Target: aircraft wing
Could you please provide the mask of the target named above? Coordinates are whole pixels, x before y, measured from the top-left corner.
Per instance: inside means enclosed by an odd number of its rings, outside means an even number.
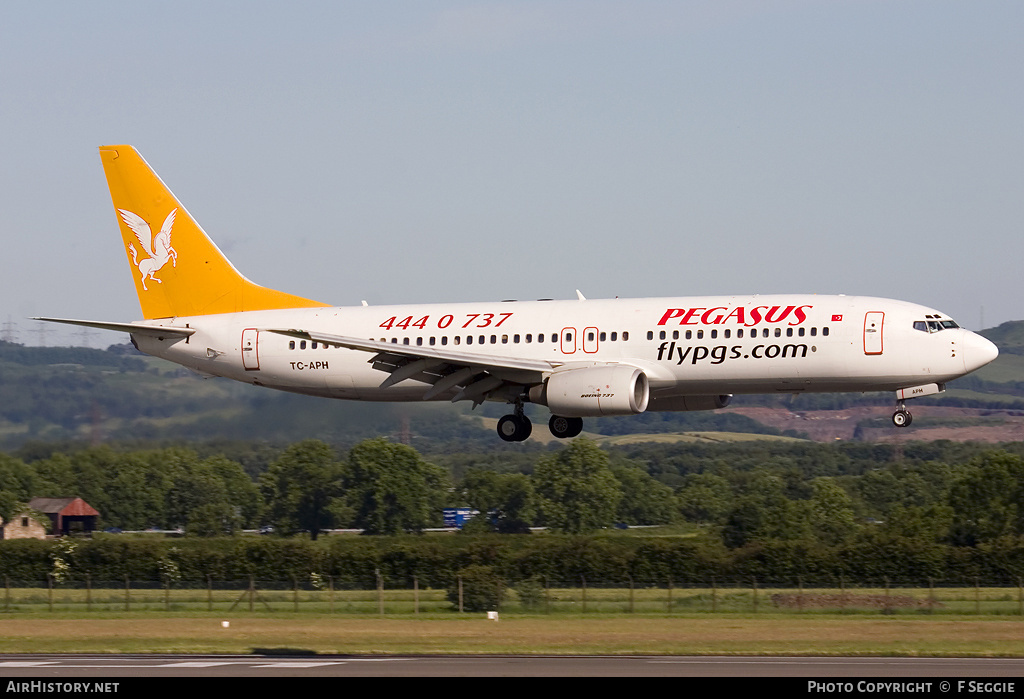
[[[196,332],[193,328],[151,325],[147,324],[81,320],[43,317],[34,317],[33,320],[61,323],[94,328],[145,335],[161,338],[177,337],[182,338],[190,336]]]
[[[373,354],[368,361],[374,368],[391,374],[381,383],[380,388],[387,388],[410,378],[433,385],[423,395],[423,400],[430,400],[452,389],[460,388],[451,401],[471,400],[476,404],[482,403],[488,395],[507,385],[529,386],[541,383],[545,376],[564,364],[558,362],[477,354],[444,348],[417,346],[384,342],[298,329],[267,329],[271,332]]]

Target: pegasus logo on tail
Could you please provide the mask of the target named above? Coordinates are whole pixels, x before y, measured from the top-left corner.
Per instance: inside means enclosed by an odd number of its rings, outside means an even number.
[[[133,264],[139,269],[143,289],[148,291],[146,284],[147,279],[162,283],[155,275],[168,261],[172,261],[172,266],[176,267],[177,253],[171,245],[171,230],[174,222],[177,209],[173,209],[166,218],[159,232],[153,236],[150,226],[144,219],[132,212],[122,209],[117,210],[127,226],[132,230],[148,257],[142,260],[138,260],[138,253],[133,243],[128,244]]]

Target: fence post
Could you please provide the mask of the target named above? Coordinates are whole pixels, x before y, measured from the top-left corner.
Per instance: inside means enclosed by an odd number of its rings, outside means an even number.
[[[249,611],[252,612],[254,611],[254,601],[255,593],[254,576],[250,574],[249,579],[249,588],[248,592],[249,602]]]
[[[929,576],[929,614],[933,614],[936,600],[935,601],[934,584],[934,579]]]
[[[798,576],[798,610],[801,614],[804,610],[804,592],[802,580],[802,576]]]
[[[1024,584],[1022,584],[1022,579],[1018,576],[1018,614],[1024,616]]]
[[[712,612],[717,614],[717,580],[713,575],[712,580]]]
[[[893,613],[892,610],[890,596],[890,582],[887,576],[884,578],[885,586],[885,603],[884,614],[888,615]]]
[[[293,575],[292,577],[293,583],[293,610],[298,613],[299,607],[299,593],[298,588],[297,577]]]
[[[51,574],[47,574],[48,594],[48,607],[50,612],[54,611],[53,610],[53,578]]]
[[[980,603],[980,589],[979,580],[977,576],[975,578],[975,588],[976,614],[981,614]]]
[[[672,595],[673,593],[673,580],[671,576],[668,577],[667,600],[667,611],[670,615],[672,611],[673,601]]]
[[[460,613],[464,613],[463,594],[463,581],[461,575],[457,577],[458,597],[458,609]]]
[[[546,575],[544,579],[545,601],[545,610],[547,614],[551,613],[550,585],[548,577]]]
[[[125,578],[125,610],[126,612],[130,610],[130,580],[128,575],[126,573]]]
[[[5,612],[10,612],[10,585],[9,576],[5,576]]]
[[[87,612],[91,612],[91,574],[86,573],[86,602]]]
[[[208,611],[212,612],[213,606],[212,583],[212,576],[208,574],[207,576],[208,607]]]
[[[384,616],[383,595],[383,580],[379,569],[375,569],[377,580],[378,611],[380,616]]]
[[[628,576],[629,582],[629,613],[635,613],[634,585],[633,580],[631,576]]]
[[[587,586],[585,576],[581,576],[582,590],[582,612],[584,615],[587,611]]]
[[[752,576],[753,607],[753,613],[757,614],[758,610],[758,590],[756,578]]]
[[[418,576],[413,575],[413,580],[414,602],[414,614],[419,615],[419,599]]]
[[[334,591],[333,576],[328,576],[329,605],[329,611],[333,614],[335,610],[334,599]]]

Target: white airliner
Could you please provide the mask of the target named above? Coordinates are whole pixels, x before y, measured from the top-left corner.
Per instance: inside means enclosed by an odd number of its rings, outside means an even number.
[[[372,401],[498,401],[512,406],[496,429],[504,441],[525,441],[533,429],[522,408],[528,402],[547,406],[552,414],[548,427],[557,438],[579,435],[584,417],[723,408],[734,394],[895,391],[895,426],[911,424],[904,400],[943,392],[945,383],[992,362],[999,352],[990,341],[965,329],[937,310],[903,301],[867,297],[802,295],[732,296],[589,300],[577,292],[578,299],[386,306],[337,307],[257,286],[235,269],[133,147],[122,145],[99,148],[144,320],[128,323],[48,318],[44,320],[129,332],[134,345],[145,353],[173,361],[203,374],[309,395]]]

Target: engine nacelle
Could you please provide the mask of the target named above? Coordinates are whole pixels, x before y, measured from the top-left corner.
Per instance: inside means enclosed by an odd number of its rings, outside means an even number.
[[[544,385],[530,390],[530,401],[547,405],[553,414],[564,417],[579,417],[629,415],[645,412],[649,401],[649,383],[646,375],[641,369],[626,365],[608,365],[564,370],[551,375]]]
[[[726,407],[731,401],[732,395],[700,395],[696,396],[677,396],[657,398],[652,398],[648,409],[653,412],[665,412],[670,411],[674,412],[689,411],[714,410]]]

